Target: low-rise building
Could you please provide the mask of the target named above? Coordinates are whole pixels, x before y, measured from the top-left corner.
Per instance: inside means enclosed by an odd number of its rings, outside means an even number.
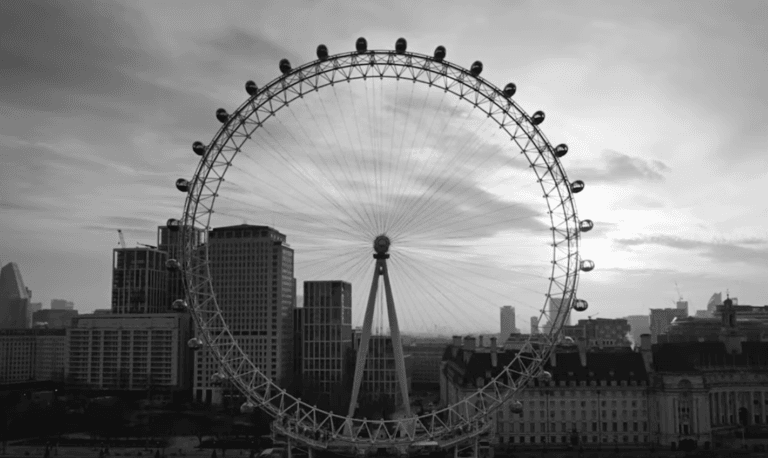
[[[151,389],[166,392],[189,391],[191,382],[192,366],[191,352],[186,343],[192,336],[192,324],[189,314],[125,314],[81,315],[73,319],[72,327],[67,331],[69,352],[66,367],[67,383],[98,390],[146,390]]]
[[[66,335],[65,330],[33,329],[0,329],[0,384],[10,384],[34,381],[62,381],[64,377],[64,364],[66,353]]]

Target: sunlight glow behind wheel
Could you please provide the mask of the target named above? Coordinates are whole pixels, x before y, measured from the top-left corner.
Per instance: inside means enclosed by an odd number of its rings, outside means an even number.
[[[326,46],[317,47],[318,60],[294,68],[286,59],[278,63],[281,76],[259,88],[252,80],[246,83],[247,100],[231,113],[219,108],[215,116],[223,125],[209,143],[194,142],[193,150],[201,159],[191,180],[177,179],[176,188],[187,194],[180,230],[187,243],[179,267],[184,271],[189,295],[186,299],[202,339],[221,364],[220,374],[247,396],[247,411],[258,405],[280,420],[290,419],[295,426],[285,432],[306,445],[319,448],[339,443],[359,447],[375,443],[406,445],[425,440],[447,443],[477,436],[490,428],[488,416],[534,378],[547,381],[540,367],[560,337],[560,330],[575,301],[579,272],[592,270],[594,263],[578,257],[579,234],[592,228],[592,222],[578,220],[573,195],[584,188],[583,181],[569,181],[559,160],[569,151],[566,145],[551,146],[540,130],[546,116],[539,110],[530,117],[511,98],[518,89],[511,82],[502,90],[483,79],[480,61],[465,69],[445,60],[445,48],[439,47],[432,56],[407,52],[405,40],[397,42],[395,50],[370,50],[363,38],[356,43],[357,52],[329,55]],[[201,250],[191,242],[188,228],[209,229],[246,223],[269,226],[284,234],[295,254],[294,273],[298,283],[309,280],[342,280],[353,284],[353,327],[361,323],[374,267],[373,252],[388,252],[394,301],[403,334],[497,334],[499,306],[515,305],[518,316],[537,316],[547,331],[529,341],[492,381],[464,400],[425,415],[394,420],[363,420],[322,411],[293,397],[261,372],[237,343],[221,315],[205,245]],[[373,318],[375,334],[389,334],[388,316],[381,312]],[[321,437],[300,431],[323,431]]]

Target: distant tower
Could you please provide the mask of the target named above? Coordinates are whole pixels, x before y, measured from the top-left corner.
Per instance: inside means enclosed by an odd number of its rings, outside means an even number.
[[[158,249],[167,253],[168,259],[174,259],[179,260],[181,256],[180,252],[181,248],[182,235],[187,231],[188,242],[192,250],[203,245],[205,232],[201,229],[188,226],[179,226],[174,231],[165,226],[159,226],[157,234],[157,243]],[[168,272],[167,278],[166,295],[164,307],[164,311],[170,311],[172,302],[178,299],[186,299],[186,293],[182,276],[182,271],[176,271],[174,272]]]
[[[713,294],[709,300],[707,305],[707,309],[712,317],[715,313],[718,306],[723,305],[722,295],[721,291]]]
[[[533,335],[539,333],[539,321],[537,317],[531,317],[530,320],[530,325],[531,329],[530,333]]]
[[[515,308],[511,306],[507,305],[500,308],[500,338],[502,343],[506,341],[512,333],[517,332],[516,325]]]
[[[16,263],[11,262],[5,266],[0,270],[0,329],[24,329],[29,327],[28,320],[28,309],[31,296],[31,291],[25,287],[20,271]]]
[[[721,317],[721,321],[722,327],[724,331],[735,331],[736,327],[736,313],[733,302],[728,296],[723,303],[723,311]]]

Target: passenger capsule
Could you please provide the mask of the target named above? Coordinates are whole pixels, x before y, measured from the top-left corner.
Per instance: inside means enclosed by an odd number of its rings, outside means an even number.
[[[280,60],[279,64],[279,68],[282,73],[285,74],[289,73],[291,70],[291,65],[289,61],[289,60],[284,58]]]
[[[187,345],[190,349],[197,350],[203,347],[203,340],[198,337],[194,337],[190,339],[189,339],[187,343]]]
[[[581,232],[589,232],[594,226],[593,222],[588,219],[587,219],[580,221],[579,226],[580,233]]]
[[[514,414],[519,414],[523,412],[523,406],[521,402],[522,401],[516,400],[511,403],[510,407],[510,411]]]
[[[546,371],[541,371],[538,376],[538,380],[542,383],[548,383],[552,381],[552,375],[550,372]]]
[[[222,382],[225,379],[220,373],[216,372],[211,376],[210,380],[212,384],[218,384]]]
[[[256,94],[258,92],[258,88],[255,82],[251,80],[250,80],[245,83],[245,88],[247,93],[252,96]]]
[[[568,146],[565,144],[560,144],[555,147],[554,152],[555,156],[559,158],[563,157],[564,156],[568,153]]]
[[[446,55],[446,49],[444,46],[440,45],[435,49],[434,54],[434,60],[438,62],[442,62],[444,59]]]
[[[573,309],[579,312],[582,312],[587,310],[588,306],[588,302],[584,300],[580,299],[578,299],[574,301],[573,305]]]
[[[255,409],[255,405],[249,401],[247,401],[240,406],[240,412],[243,414],[249,414],[253,413]]]
[[[177,179],[175,184],[178,190],[182,192],[188,192],[189,190],[189,183],[186,179],[180,178],[178,179]]]
[[[585,183],[581,180],[577,180],[573,182],[572,182],[570,186],[571,192],[575,194],[580,192],[584,189],[585,185]]]
[[[565,336],[563,340],[563,344],[569,346],[575,345],[575,342],[573,338],[569,336]]]
[[[585,272],[589,272],[593,270],[595,266],[594,262],[590,260],[582,260],[580,263],[580,269]]]
[[[541,124],[544,121],[545,117],[545,113],[540,110],[535,112],[531,118],[531,120],[532,124],[537,126]]]
[[[174,218],[169,218],[166,223],[166,227],[172,232],[177,232],[180,227],[180,221]]]
[[[197,141],[193,143],[192,148],[193,152],[197,155],[202,157],[205,153],[206,148],[204,144],[199,141]]]
[[[327,59],[329,55],[328,49],[326,45],[322,44],[320,44],[317,48],[316,52],[318,59],[323,60],[323,61]]]
[[[515,95],[516,91],[516,85],[513,83],[508,83],[504,88],[503,92],[505,97],[509,98]]]
[[[173,301],[172,305],[172,309],[175,311],[185,311],[187,308],[187,304],[185,300],[181,299],[177,299]]]
[[[478,76],[482,73],[483,69],[483,65],[481,61],[475,61],[471,66],[470,68],[470,72],[473,76],[477,77]]]
[[[404,54],[406,51],[407,47],[407,43],[406,39],[401,37],[396,42],[395,49],[397,54]]]
[[[180,270],[180,264],[178,260],[174,259],[168,259],[165,264],[167,270],[171,272],[176,272]]]
[[[219,108],[216,112],[216,118],[222,123],[226,123],[229,119],[229,115],[225,109],[221,108]]]
[[[363,37],[361,37],[357,39],[356,44],[356,48],[358,53],[362,53],[367,51],[367,40]]]

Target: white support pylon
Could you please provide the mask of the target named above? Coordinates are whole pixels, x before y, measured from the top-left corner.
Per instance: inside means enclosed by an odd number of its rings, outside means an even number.
[[[406,415],[410,418],[410,407],[401,338],[387,266],[386,260],[389,256],[388,251],[390,244],[389,238],[381,234],[374,242],[376,264],[364,320],[360,344],[357,351],[353,388],[348,413],[348,417],[352,418],[355,413],[367,357],[376,297],[380,277],[384,276],[384,282],[393,349],[395,360],[395,366]]]

